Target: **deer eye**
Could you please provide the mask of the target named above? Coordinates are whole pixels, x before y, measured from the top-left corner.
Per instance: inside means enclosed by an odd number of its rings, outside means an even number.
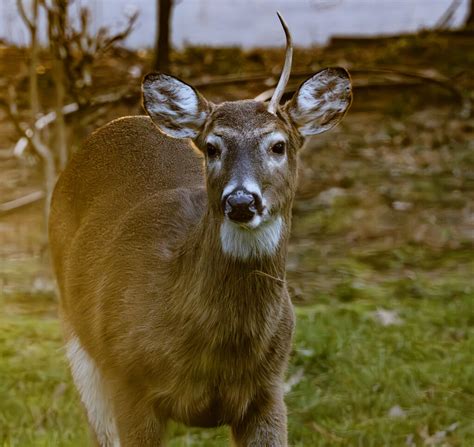
[[[278,142],[271,147],[271,151],[275,154],[279,155],[283,155],[285,152],[285,143],[283,142]]]
[[[207,154],[209,158],[217,158],[220,154],[220,152],[218,148],[210,143],[207,143],[206,148]]]

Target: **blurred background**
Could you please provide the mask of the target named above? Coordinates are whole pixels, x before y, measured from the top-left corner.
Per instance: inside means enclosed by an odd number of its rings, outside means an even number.
[[[182,78],[216,101],[272,96],[284,58],[284,36],[275,14],[278,8],[287,20],[297,45],[287,98],[302,80],[325,66],[342,65],[352,73],[355,101],[345,120],[334,130],[309,141],[301,155],[300,184],[294,208],[294,229],[289,251],[287,280],[299,320],[286,386],[291,446],[474,446],[474,259],[474,120],[471,113],[474,96],[474,0],[132,0],[1,0],[0,7],[0,445],[4,446],[88,446],[87,426],[65,362],[57,316],[57,299],[50,268],[45,224],[55,180],[82,141],[94,129],[119,116],[143,113],[140,104],[140,78],[150,70],[162,70]],[[170,428],[170,446],[225,446],[228,440],[227,430],[194,430],[177,425]]]

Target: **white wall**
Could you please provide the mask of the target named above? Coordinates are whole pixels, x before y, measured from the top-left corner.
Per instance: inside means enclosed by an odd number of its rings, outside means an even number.
[[[432,27],[453,0],[177,0],[173,18],[173,43],[179,46],[188,42],[194,44],[256,46],[283,45],[284,38],[275,14],[276,9],[281,10],[290,26],[297,45],[310,45],[314,43],[323,43],[334,34],[366,35],[385,34],[414,31],[424,27]],[[120,23],[125,13],[139,9],[140,15],[137,27],[128,40],[128,45],[134,47],[145,47],[153,45],[155,29],[155,0],[74,0],[72,10],[82,4],[90,6],[93,11],[96,25],[116,25]],[[26,32],[16,12],[15,0],[0,0],[0,37],[22,44],[26,42]],[[469,0],[463,0],[455,16],[455,24],[461,24],[467,12]]]

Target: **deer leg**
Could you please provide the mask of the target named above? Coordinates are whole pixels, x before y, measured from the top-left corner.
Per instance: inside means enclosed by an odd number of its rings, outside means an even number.
[[[86,412],[91,434],[92,442],[96,445],[102,447],[112,447],[117,445],[118,438],[111,400],[106,384],[101,373],[93,360],[82,346],[77,336],[71,336],[66,347],[73,380],[80,395],[83,406]]]
[[[284,403],[282,393],[279,391],[276,396],[272,396],[268,399],[259,399],[251,405],[245,417],[241,421],[231,426],[233,441],[236,447],[287,447],[287,422],[286,407]]]
[[[144,395],[138,390],[128,390],[125,394],[122,389],[114,398],[114,404],[115,416],[120,442],[119,447],[159,447],[165,445],[163,440],[166,424],[166,420],[160,420],[154,411],[152,403],[140,398]]]

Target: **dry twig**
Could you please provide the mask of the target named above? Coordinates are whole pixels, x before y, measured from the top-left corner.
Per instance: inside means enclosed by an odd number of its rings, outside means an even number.
[[[0,204],[0,214],[4,214],[34,203],[44,199],[45,195],[44,191],[34,191],[22,197]]]
[[[17,130],[28,143],[30,143],[33,148],[43,161],[45,194],[46,198],[44,211],[46,222],[49,215],[49,202],[53,191],[56,178],[56,169],[55,165],[54,154],[48,145],[47,145],[41,140],[38,129],[28,127],[23,124],[19,115],[16,100],[16,93],[14,87],[10,86],[8,90],[8,100],[0,99],[0,104],[6,111],[11,121]]]

